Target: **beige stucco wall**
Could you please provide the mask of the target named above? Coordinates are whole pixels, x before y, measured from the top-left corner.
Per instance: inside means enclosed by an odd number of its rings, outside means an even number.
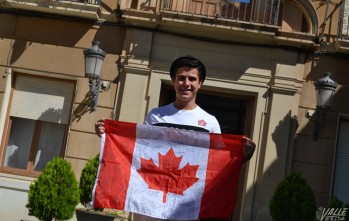
[[[67,139],[65,158],[71,163],[77,179],[79,179],[81,171],[88,160],[94,157],[99,152],[99,140],[94,131],[94,124],[98,119],[112,117],[117,87],[118,69],[117,65],[121,51],[124,34],[124,28],[112,26],[104,26],[94,25],[90,22],[80,22],[47,18],[40,18],[0,14],[0,69],[1,73],[0,86],[0,101],[2,105],[7,81],[18,73],[52,77],[72,80],[76,82],[76,90],[69,133]],[[0,194],[3,202],[10,203],[19,212],[13,213],[3,204],[0,214],[8,220],[36,220],[35,217],[28,216],[25,206],[30,183],[33,179],[28,179],[22,176],[14,176],[0,172]],[[91,47],[92,40],[97,40],[101,42],[101,47],[107,54],[101,72],[102,80],[112,85],[108,90],[100,90],[97,111],[93,112],[88,107],[86,101],[86,95],[88,91],[88,81],[84,73],[84,60],[83,49]],[[3,76],[7,67],[11,67],[12,76]],[[6,117],[6,111],[1,111],[1,117]],[[18,186],[13,190],[14,183]]]
[[[303,86],[299,104],[298,125],[297,134],[295,138],[295,144],[293,162],[293,170],[301,172],[308,182],[311,187],[315,192],[318,206],[327,206],[331,196],[333,177],[333,171],[336,147],[337,135],[340,117],[347,117],[349,112],[349,105],[347,101],[349,90],[348,84],[349,80],[344,71],[349,68],[346,58],[318,56],[308,59],[307,67],[307,71],[304,77],[305,82]],[[315,87],[313,82],[323,77],[325,71],[332,72],[331,78],[337,82],[338,84],[334,97],[332,108],[327,112],[322,125],[320,128],[317,141],[313,141],[313,137],[315,118],[315,114],[310,117],[306,116],[307,111],[315,111],[316,102],[315,93]]]

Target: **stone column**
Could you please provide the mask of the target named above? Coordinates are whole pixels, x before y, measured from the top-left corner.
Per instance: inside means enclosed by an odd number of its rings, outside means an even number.
[[[120,62],[120,75],[118,87],[116,104],[114,109],[115,119],[123,121],[139,123],[143,122],[146,113],[145,113],[147,102],[147,98],[146,93],[148,85],[148,80],[150,73],[149,64],[152,38],[153,32],[131,29],[127,30]]]

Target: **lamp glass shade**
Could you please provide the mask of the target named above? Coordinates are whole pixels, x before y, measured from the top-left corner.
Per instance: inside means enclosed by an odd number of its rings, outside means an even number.
[[[103,60],[99,57],[93,56],[85,56],[85,70],[86,76],[91,77],[98,77],[100,73],[102,65]]]
[[[321,78],[316,82],[315,83],[316,94],[317,108],[329,110],[332,105],[333,96],[337,86],[337,83],[330,78],[331,72],[325,72],[324,75],[325,76]]]
[[[320,108],[325,109],[329,109],[332,105],[333,95],[335,90],[334,90],[331,88],[318,88],[316,92],[317,100],[317,107]]]
[[[84,50],[83,52],[85,56],[85,74],[87,77],[91,77],[98,78],[100,73],[103,61],[106,55],[106,54],[103,50],[99,48],[100,42],[96,41],[93,41],[92,43],[92,47]]]

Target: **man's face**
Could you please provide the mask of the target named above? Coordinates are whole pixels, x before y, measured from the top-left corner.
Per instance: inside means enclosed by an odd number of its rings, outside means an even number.
[[[176,98],[181,101],[186,101],[186,102],[190,101],[195,100],[196,96],[196,95],[202,84],[202,83],[199,79],[199,74],[198,69],[194,68],[183,67],[178,69],[176,75],[174,79],[172,79],[175,88],[176,94]]]

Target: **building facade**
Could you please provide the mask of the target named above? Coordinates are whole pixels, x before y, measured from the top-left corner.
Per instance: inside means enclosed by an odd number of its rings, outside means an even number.
[[[270,220],[269,203],[277,184],[293,171],[300,172],[314,191],[318,206],[327,206],[330,199],[334,196],[349,204],[349,193],[344,187],[348,185],[349,169],[348,163],[349,155],[349,106],[347,101],[349,78],[345,73],[348,68],[348,5],[347,1],[269,0],[134,0],[70,1],[0,0],[0,70],[2,74],[0,81],[0,200],[0,217],[5,217],[9,220],[37,220],[29,215],[25,206],[30,183],[37,177],[50,159],[55,156],[62,156],[71,163],[77,178],[87,161],[99,152],[99,139],[94,132],[94,124],[99,119],[108,118],[131,122],[140,123],[150,109],[169,103],[174,97],[168,70],[172,61],[179,56],[192,55],[202,60],[208,70],[207,78],[198,97],[198,104],[216,117],[221,125],[223,133],[247,134],[256,142],[257,148],[251,160],[243,166],[240,178],[237,205],[231,220]],[[89,85],[89,78],[85,76],[83,49],[91,47],[92,40],[101,42],[100,46],[106,53],[100,76],[101,80],[96,109],[93,109],[93,97]],[[338,84],[333,97],[332,107],[326,112],[321,124],[317,121],[315,82],[324,76],[324,72],[332,72],[331,78]]]

